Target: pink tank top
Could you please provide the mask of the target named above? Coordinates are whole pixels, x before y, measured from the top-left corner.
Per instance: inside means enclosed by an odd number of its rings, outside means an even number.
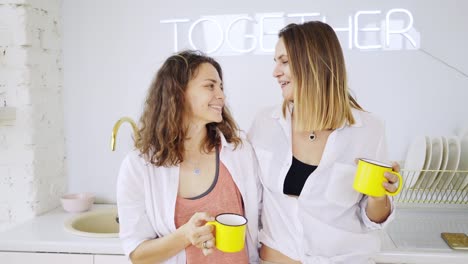
[[[194,200],[177,197],[175,213],[175,225],[178,228],[187,222],[195,212],[207,212],[213,216],[223,213],[234,213],[244,215],[241,195],[228,170],[220,161],[219,164],[219,170],[217,182],[211,192],[200,198]],[[225,253],[214,248],[214,252],[208,256],[203,255],[202,250],[192,245],[186,248],[187,264],[193,264],[208,263],[217,264],[221,263],[226,264],[239,264],[248,263],[248,254],[246,245],[242,251],[235,253]]]

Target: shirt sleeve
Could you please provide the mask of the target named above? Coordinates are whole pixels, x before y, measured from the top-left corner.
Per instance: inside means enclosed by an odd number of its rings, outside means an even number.
[[[121,240],[124,252],[127,257],[143,242],[157,237],[156,233],[153,228],[146,212],[144,182],[142,175],[143,171],[137,169],[138,166],[136,158],[140,158],[134,153],[130,153],[124,160],[121,165],[117,183],[117,202],[119,218],[120,228],[119,236]]]
[[[384,222],[380,223],[376,223],[369,219],[366,212],[366,208],[368,203],[368,196],[364,195],[360,202],[360,208],[362,220],[366,227],[372,230],[381,229],[388,225],[395,217],[395,208],[392,196],[387,196],[389,202],[389,206],[391,206],[391,211],[389,216]],[[381,138],[380,139],[376,151],[376,159],[383,162],[390,163],[390,161],[388,158],[388,153],[386,140],[385,125],[382,124]]]
[[[262,226],[261,218],[263,207],[263,184],[261,181],[261,172],[260,167],[253,142],[253,138],[256,128],[257,118],[256,118],[249,129],[248,133],[246,136],[246,138],[249,142],[251,146],[252,150],[253,159],[252,159],[254,163],[254,168],[258,193],[256,194],[258,195],[257,199],[259,207],[258,214],[259,218],[258,220],[259,226],[259,230],[262,229],[263,225]]]
[[[360,212],[362,220],[364,224],[368,229],[373,230],[382,229],[384,228],[394,219],[395,215],[395,209],[393,199],[391,196],[387,196],[391,209],[390,214],[385,221],[381,223],[377,223],[370,220],[368,216],[367,217],[366,209],[368,202],[368,196],[364,195],[363,200],[362,198],[359,205],[360,207]]]

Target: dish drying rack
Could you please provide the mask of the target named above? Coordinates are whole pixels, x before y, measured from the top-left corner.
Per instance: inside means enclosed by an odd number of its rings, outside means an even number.
[[[400,204],[435,205],[468,205],[468,170],[420,170],[416,171],[412,170],[401,170],[401,174],[403,178],[403,186],[401,192],[394,197],[394,201]]]

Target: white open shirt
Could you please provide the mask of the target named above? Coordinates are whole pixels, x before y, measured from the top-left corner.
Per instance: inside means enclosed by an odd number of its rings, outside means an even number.
[[[144,241],[167,235],[175,231],[176,227],[174,221],[175,207],[178,190],[179,176],[179,166],[168,167],[158,167],[147,162],[141,157],[139,151],[131,151],[122,163],[117,184],[117,201],[120,226],[120,236],[124,252],[128,256]],[[254,152],[250,144],[244,138],[243,145],[234,150],[234,146],[226,142],[225,138],[221,135],[222,148],[220,152],[220,160],[228,169],[242,196],[246,218],[248,219],[246,241],[249,254],[249,263],[258,263],[258,230],[259,208],[261,196],[261,185],[258,178],[258,168]],[[181,250],[178,254],[164,262],[168,264],[186,264],[185,250]]]
[[[352,186],[356,167],[354,158],[368,158],[387,162],[384,126],[382,122],[367,112],[352,110],[356,123],[350,126],[346,125],[332,132],[329,137],[318,167],[308,178],[299,197],[291,197],[283,193],[283,184],[292,161],[291,119],[290,112],[284,119],[280,105],[260,112],[249,131],[249,138],[255,150],[261,171],[260,179],[263,185],[263,207],[261,219],[263,227],[259,235],[260,242],[302,263],[373,263],[371,255],[380,250],[380,240],[377,231],[394,218],[393,202],[391,202],[392,212],[384,224],[373,223],[366,214],[367,197],[355,191]]]

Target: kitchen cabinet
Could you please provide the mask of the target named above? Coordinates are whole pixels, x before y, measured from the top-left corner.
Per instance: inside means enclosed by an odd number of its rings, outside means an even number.
[[[45,253],[38,253],[16,252],[0,252],[0,257],[1,263],[28,264],[32,263],[39,264],[61,264],[65,263],[70,264],[93,264],[93,255],[75,254],[67,254]]]
[[[0,252],[0,263],[25,264],[35,263],[36,264],[104,264],[131,264],[127,257],[123,255],[102,255],[80,254],[49,253],[18,252]]]
[[[94,264],[131,264],[130,260],[128,260],[126,256],[118,255],[94,255]]]

